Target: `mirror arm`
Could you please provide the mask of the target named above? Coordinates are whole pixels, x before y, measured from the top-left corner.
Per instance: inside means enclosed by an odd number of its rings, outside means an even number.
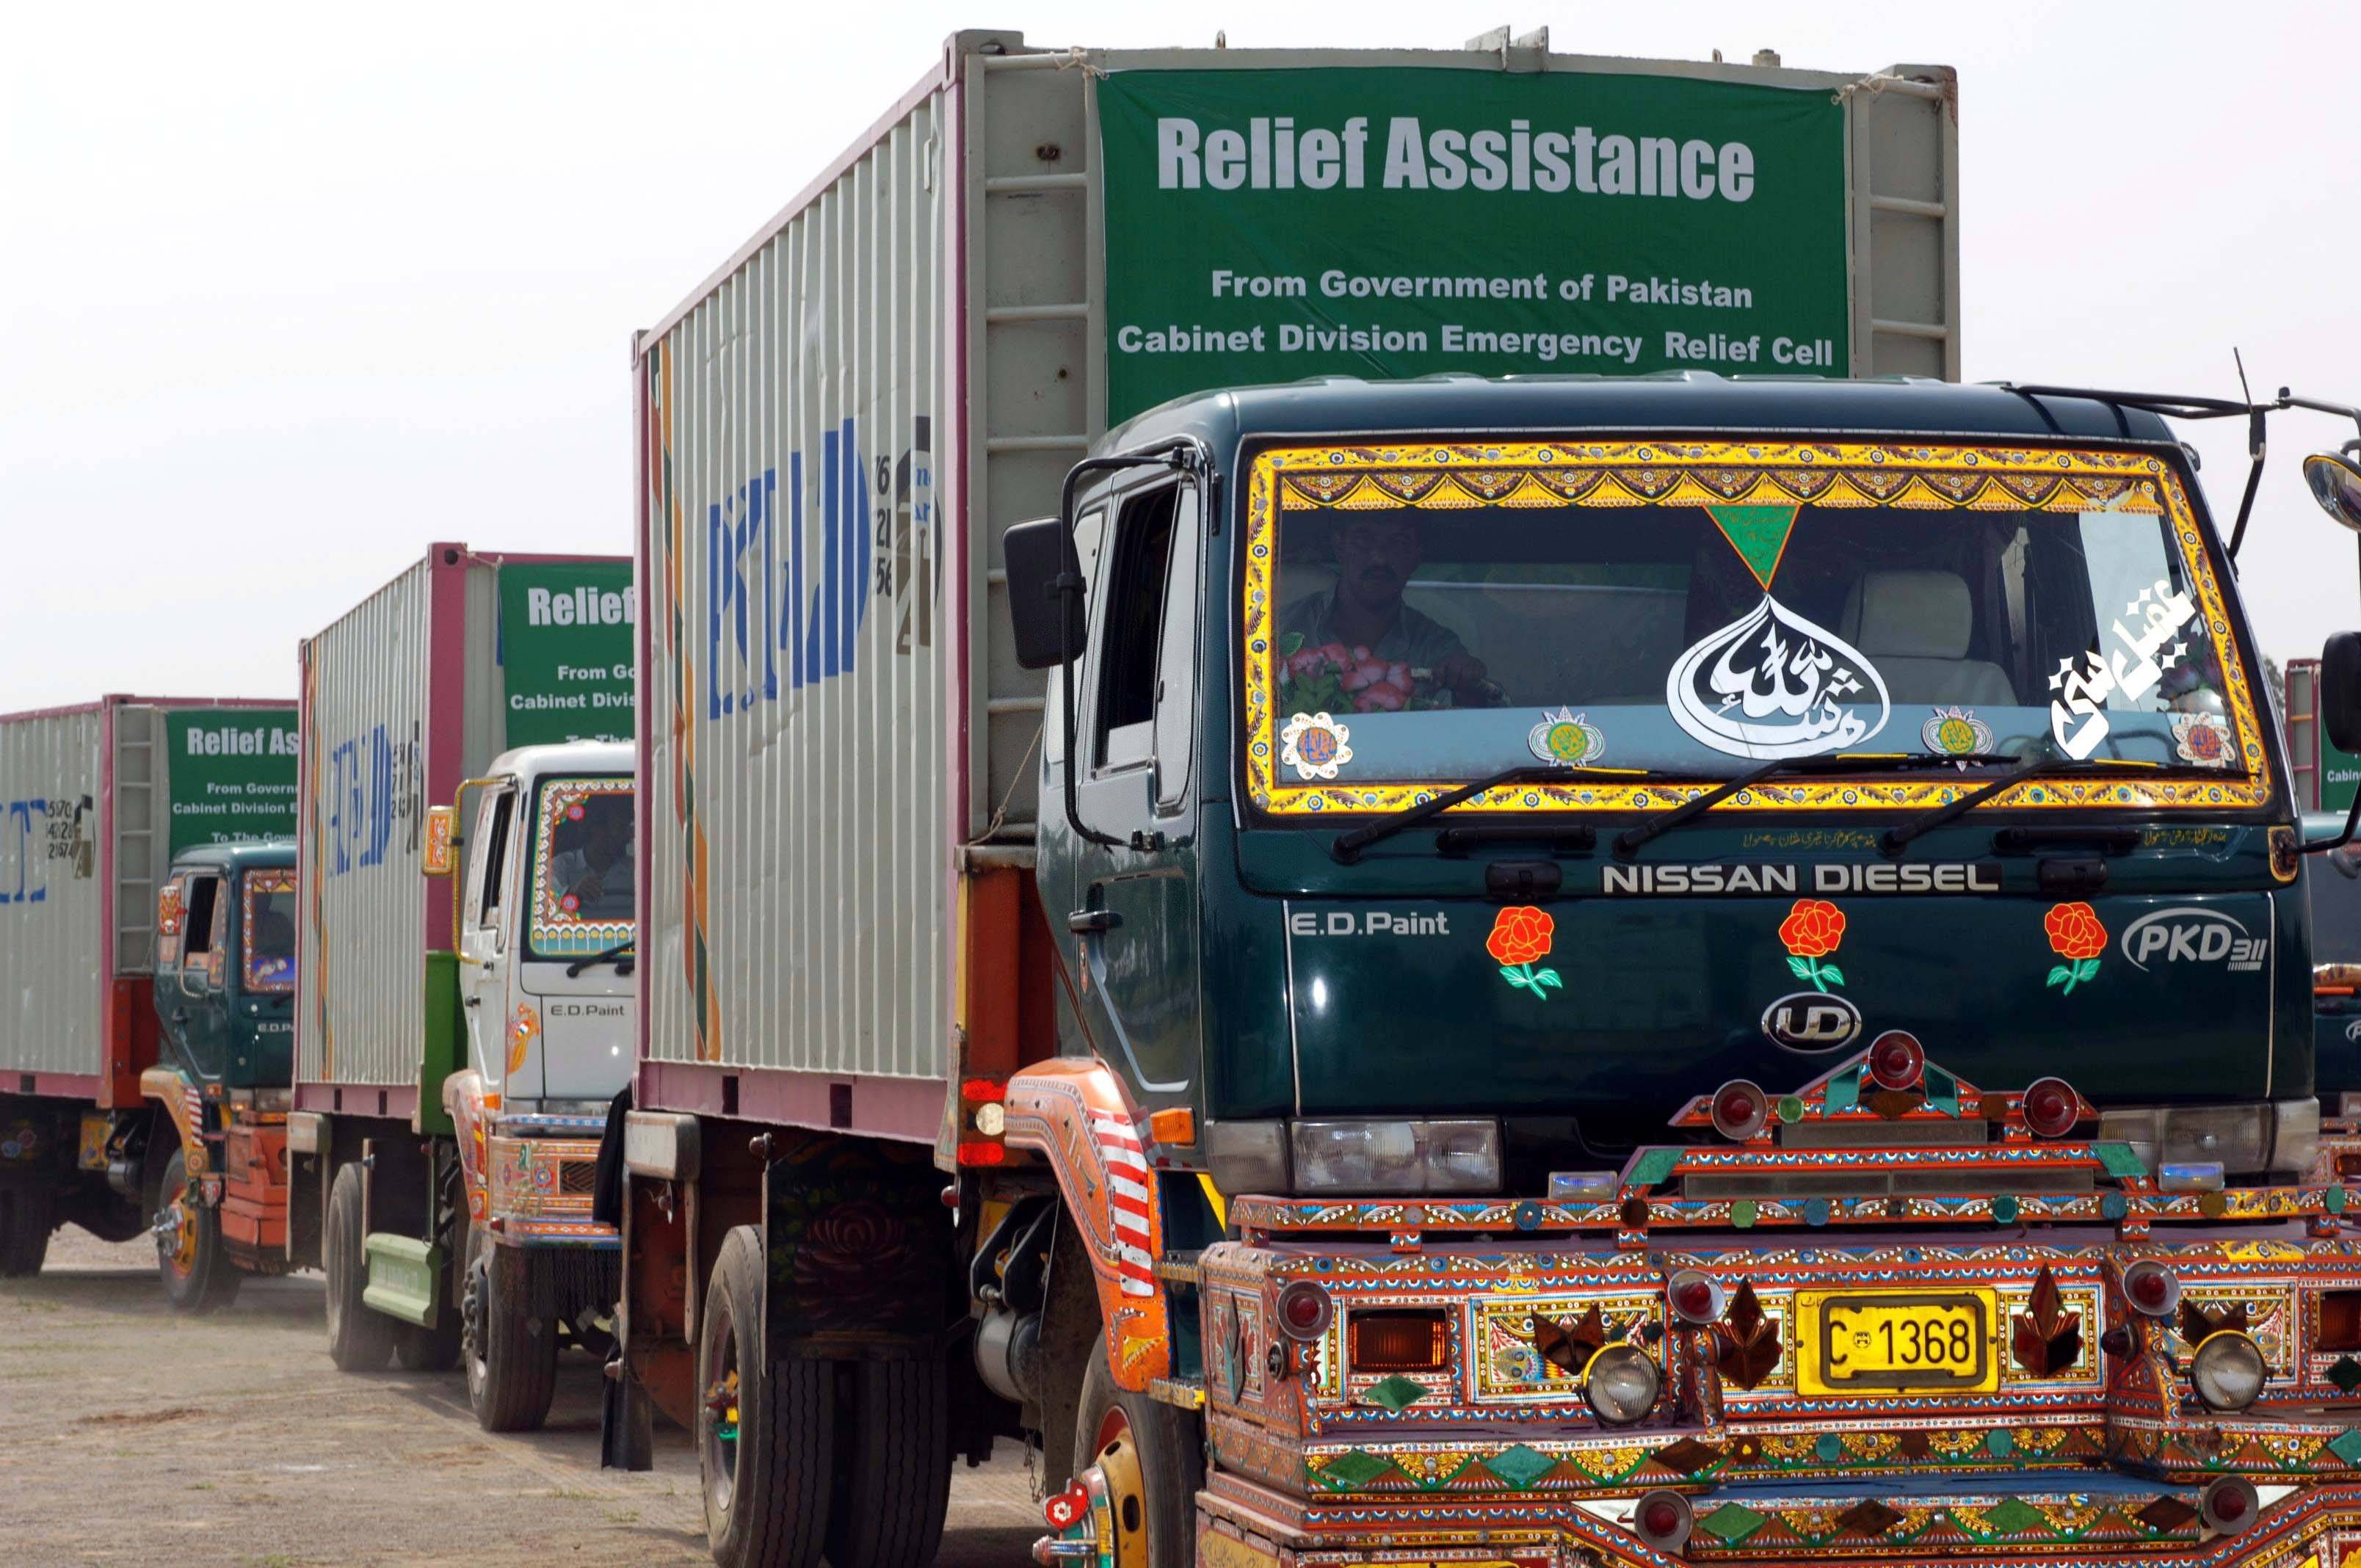
[[[2227,550],[2234,562],[2238,554],[2248,523],[2265,466],[2267,448],[2267,422],[2269,407],[2257,404],[2249,411],[2249,443],[2251,467]]]
[[[1180,436],[1128,453],[1083,459],[1069,469],[1061,488],[1060,520],[1071,570],[1060,572],[1048,590],[1061,601],[1060,622],[1063,799],[1069,828],[1084,841],[1112,848],[1133,847],[1128,840],[1088,826],[1080,814],[1078,759],[1075,751],[1077,718],[1073,667],[1081,651],[1074,646],[1074,609],[1082,600],[1086,587],[1072,543],[1076,492],[1082,478],[1093,473],[1156,466],[1202,476],[1213,473],[1213,455],[1208,444],[1196,436]]]
[[[2299,852],[2304,854],[2330,851],[2343,847],[2355,838],[2356,827],[2361,827],[2361,792],[2356,792],[2356,800],[2348,814],[2342,830],[2334,839],[2314,842],[2299,843]]]

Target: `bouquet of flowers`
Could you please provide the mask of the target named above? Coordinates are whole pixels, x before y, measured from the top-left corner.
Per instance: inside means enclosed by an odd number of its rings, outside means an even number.
[[[1433,685],[1431,672],[1414,669],[1404,662],[1378,659],[1368,647],[1332,641],[1308,647],[1301,634],[1291,634],[1279,641],[1279,699],[1281,710],[1292,712],[1388,712],[1447,707],[1453,704],[1450,690]]]

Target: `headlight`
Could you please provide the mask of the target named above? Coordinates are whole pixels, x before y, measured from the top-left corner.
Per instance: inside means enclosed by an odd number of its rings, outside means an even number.
[[[1644,1352],[1630,1344],[1615,1344],[1600,1350],[1588,1361],[1583,1390],[1586,1399],[1604,1422],[1620,1425],[1638,1420],[1654,1408],[1661,1387],[1661,1375],[1654,1361]]]
[[[1219,1192],[1231,1199],[1246,1195],[1284,1195],[1290,1190],[1285,1123],[1275,1121],[1209,1122],[1203,1131],[1207,1172]]]
[[[2266,1365],[2257,1343],[2246,1334],[2230,1329],[2211,1334],[2199,1346],[2191,1361],[2190,1374],[2193,1388],[2207,1408],[2221,1413],[2244,1410],[2259,1397],[2266,1376]]]
[[[1457,1120],[1450,1121],[1303,1121],[1290,1124],[1295,1190],[1379,1194],[1458,1194],[1496,1192],[1501,1184],[1499,1124],[1490,1121]]]
[[[2152,1171],[2169,1164],[2219,1163],[2229,1174],[2301,1173],[2310,1166],[2317,1146],[2320,1113],[2316,1098],[2230,1105],[2112,1109],[2101,1113],[2099,1141],[2130,1143]]]

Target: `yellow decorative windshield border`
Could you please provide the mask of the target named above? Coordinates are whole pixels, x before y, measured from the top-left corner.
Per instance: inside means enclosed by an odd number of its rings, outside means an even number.
[[[588,799],[602,795],[631,797],[633,781],[622,776],[543,781],[533,850],[531,942],[535,952],[545,958],[576,957],[602,952],[633,937],[632,920],[585,920],[565,906],[563,891],[555,887],[549,875],[558,823],[585,815]]]
[[[1913,444],[1565,441],[1490,444],[1418,444],[1278,447],[1257,452],[1249,468],[1243,602],[1248,794],[1255,808],[1276,817],[1395,811],[1427,799],[1454,782],[1291,784],[1282,782],[1273,654],[1278,520],[1281,510],[1796,503],[1828,507],[1991,510],[2127,511],[2169,517],[2226,685],[2235,744],[2246,772],[2196,778],[2137,776],[2029,782],[1996,798],[1997,807],[2239,808],[2268,805],[2273,793],[2257,710],[2194,512],[2174,468],[2151,453]],[[1709,777],[1623,784],[1603,780],[1508,786],[1486,792],[1455,809],[1470,813],[1667,810],[1725,781]],[[1979,783],[1916,778],[1852,780],[1817,778],[1758,786],[1725,803],[1732,812],[1927,807],[1946,803]]]
[[[292,951],[268,959],[258,956],[256,945],[258,914],[264,899],[273,894],[293,894],[296,890],[296,873],[294,868],[251,870],[244,877],[241,919],[241,951],[245,967],[245,985],[247,990],[266,992],[292,992],[296,979]],[[291,909],[286,914],[291,927],[293,914]]]

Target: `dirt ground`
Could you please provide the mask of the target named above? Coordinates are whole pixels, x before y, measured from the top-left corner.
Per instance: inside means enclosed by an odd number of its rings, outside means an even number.
[[[547,1430],[526,1437],[491,1437],[477,1429],[459,1374],[340,1375],[325,1354],[323,1282],[316,1274],[248,1282],[235,1306],[209,1319],[174,1319],[163,1302],[148,1243],[108,1245],[71,1226],[56,1236],[41,1277],[0,1283],[0,1561],[14,1564],[172,1562],[260,1565],[458,1563],[708,1563],[694,1452],[685,1432],[659,1426],[655,1469],[636,1475],[598,1469],[599,1372],[587,1357],[568,1353]],[[1018,1458],[1007,1446],[990,1466],[955,1470],[943,1568],[1019,1568],[1042,1528]]]

